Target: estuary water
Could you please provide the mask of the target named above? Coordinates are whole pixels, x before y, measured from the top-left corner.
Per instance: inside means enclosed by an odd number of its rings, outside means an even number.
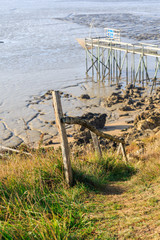
[[[4,42],[0,44],[0,121],[4,121],[6,125],[9,129],[13,129],[19,118],[29,119],[32,115],[27,107],[27,100],[31,99],[33,95],[39,95],[50,89],[59,90],[72,85],[85,81],[85,57],[84,50],[76,43],[76,38],[82,38],[88,36],[90,32],[90,21],[95,20],[96,32],[103,32],[103,27],[115,27],[123,29],[124,38],[131,37],[132,33],[135,37],[146,29],[149,38],[153,33],[155,38],[149,40],[159,42],[159,26],[160,0],[155,0],[145,1],[141,0],[137,1],[127,0],[123,1],[95,0],[67,0],[0,0],[0,41]],[[104,17],[106,13],[106,23]],[[103,16],[102,20],[100,15]]]

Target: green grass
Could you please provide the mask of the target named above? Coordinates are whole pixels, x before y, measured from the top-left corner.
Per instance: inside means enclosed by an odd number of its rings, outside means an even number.
[[[125,181],[129,179],[132,175],[136,173],[136,169],[130,164],[124,164],[123,160],[122,159],[118,159],[113,155],[106,153],[104,153],[102,158],[100,159],[97,158],[93,155],[86,157],[85,159],[77,158],[74,160],[73,167],[74,172],[75,180],[78,180],[80,182],[84,182],[95,189],[96,188],[100,188],[107,184],[108,182],[121,181]]]
[[[77,240],[102,239],[103,240],[136,239],[138,235],[140,239],[159,239],[160,233],[160,219],[159,215],[160,193],[160,160],[159,158],[160,148],[157,148],[156,156],[148,147],[148,151],[140,160],[136,158],[131,160],[129,164],[125,164],[121,158],[117,158],[113,153],[107,152],[103,152],[103,156],[100,160],[91,151],[87,152],[75,152],[71,160],[72,164],[74,179],[74,184],[72,188],[67,187],[64,177],[63,164],[61,154],[61,150],[47,149],[41,148],[33,152],[31,157],[21,154],[12,154],[1,160],[0,167],[0,239],[4,240],[21,239],[28,240],[33,239],[44,240],[48,239],[65,240]],[[22,150],[29,151],[24,145]]]
[[[104,190],[104,185],[108,185],[108,181],[126,180],[132,176],[135,172],[134,168],[119,161],[113,157],[106,155],[100,160],[93,156],[79,157],[72,159],[72,163],[74,174],[74,187],[69,189],[64,180],[63,166],[60,151],[48,150],[40,149],[33,153],[33,157],[27,157],[21,154],[9,156],[8,160],[1,160],[0,179],[0,239],[59,239],[103,239],[96,234],[98,226],[95,222],[96,220],[90,217],[90,214],[95,212],[97,205],[93,203],[89,206],[88,202],[88,198],[95,193],[100,195]],[[114,209],[119,209],[121,205],[115,205]]]

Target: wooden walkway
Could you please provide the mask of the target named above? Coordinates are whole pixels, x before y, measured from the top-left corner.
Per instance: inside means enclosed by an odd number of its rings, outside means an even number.
[[[104,81],[107,77],[109,81],[116,80],[116,84],[118,85],[120,80],[125,73],[126,84],[131,83],[136,84],[137,81],[143,85],[152,82],[152,86],[151,91],[152,91],[158,80],[158,76],[160,68],[160,48],[156,45],[149,44],[143,43],[134,44],[117,41],[102,37],[103,38],[99,37],[95,38],[86,38],[84,41],[84,47],[86,51],[86,72],[87,76],[91,71],[93,77],[96,71],[98,79]],[[153,65],[152,70],[151,65]]]

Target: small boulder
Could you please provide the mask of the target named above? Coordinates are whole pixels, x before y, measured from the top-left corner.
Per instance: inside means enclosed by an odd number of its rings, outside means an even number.
[[[90,96],[87,94],[83,94],[79,97],[82,99],[86,99],[86,100],[90,99]]]
[[[81,118],[80,116],[80,119],[85,120],[89,123],[94,126],[98,129],[102,129],[105,125],[107,115],[106,114],[94,113],[88,112],[90,113],[83,114]],[[76,125],[76,129],[82,131],[85,129],[84,127]]]
[[[122,107],[119,109],[122,111],[133,111],[133,108],[128,105],[126,105]]]

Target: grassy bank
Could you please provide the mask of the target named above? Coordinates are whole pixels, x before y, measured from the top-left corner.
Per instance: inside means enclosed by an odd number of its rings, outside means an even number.
[[[83,154],[76,152],[72,158],[72,163],[74,174],[74,184],[73,188],[68,188],[64,180],[63,167],[60,150],[55,151],[52,149],[40,149],[32,153],[32,157],[21,155],[13,154],[6,158],[1,160],[0,177],[0,239],[109,239],[157,239],[160,222],[160,218],[157,212],[159,205],[160,166],[158,157],[151,154],[147,160],[145,155],[138,159],[133,158],[130,164],[126,165],[119,159],[110,153],[103,153],[103,158],[99,159],[91,153]],[[156,152],[160,151],[158,146]]]

